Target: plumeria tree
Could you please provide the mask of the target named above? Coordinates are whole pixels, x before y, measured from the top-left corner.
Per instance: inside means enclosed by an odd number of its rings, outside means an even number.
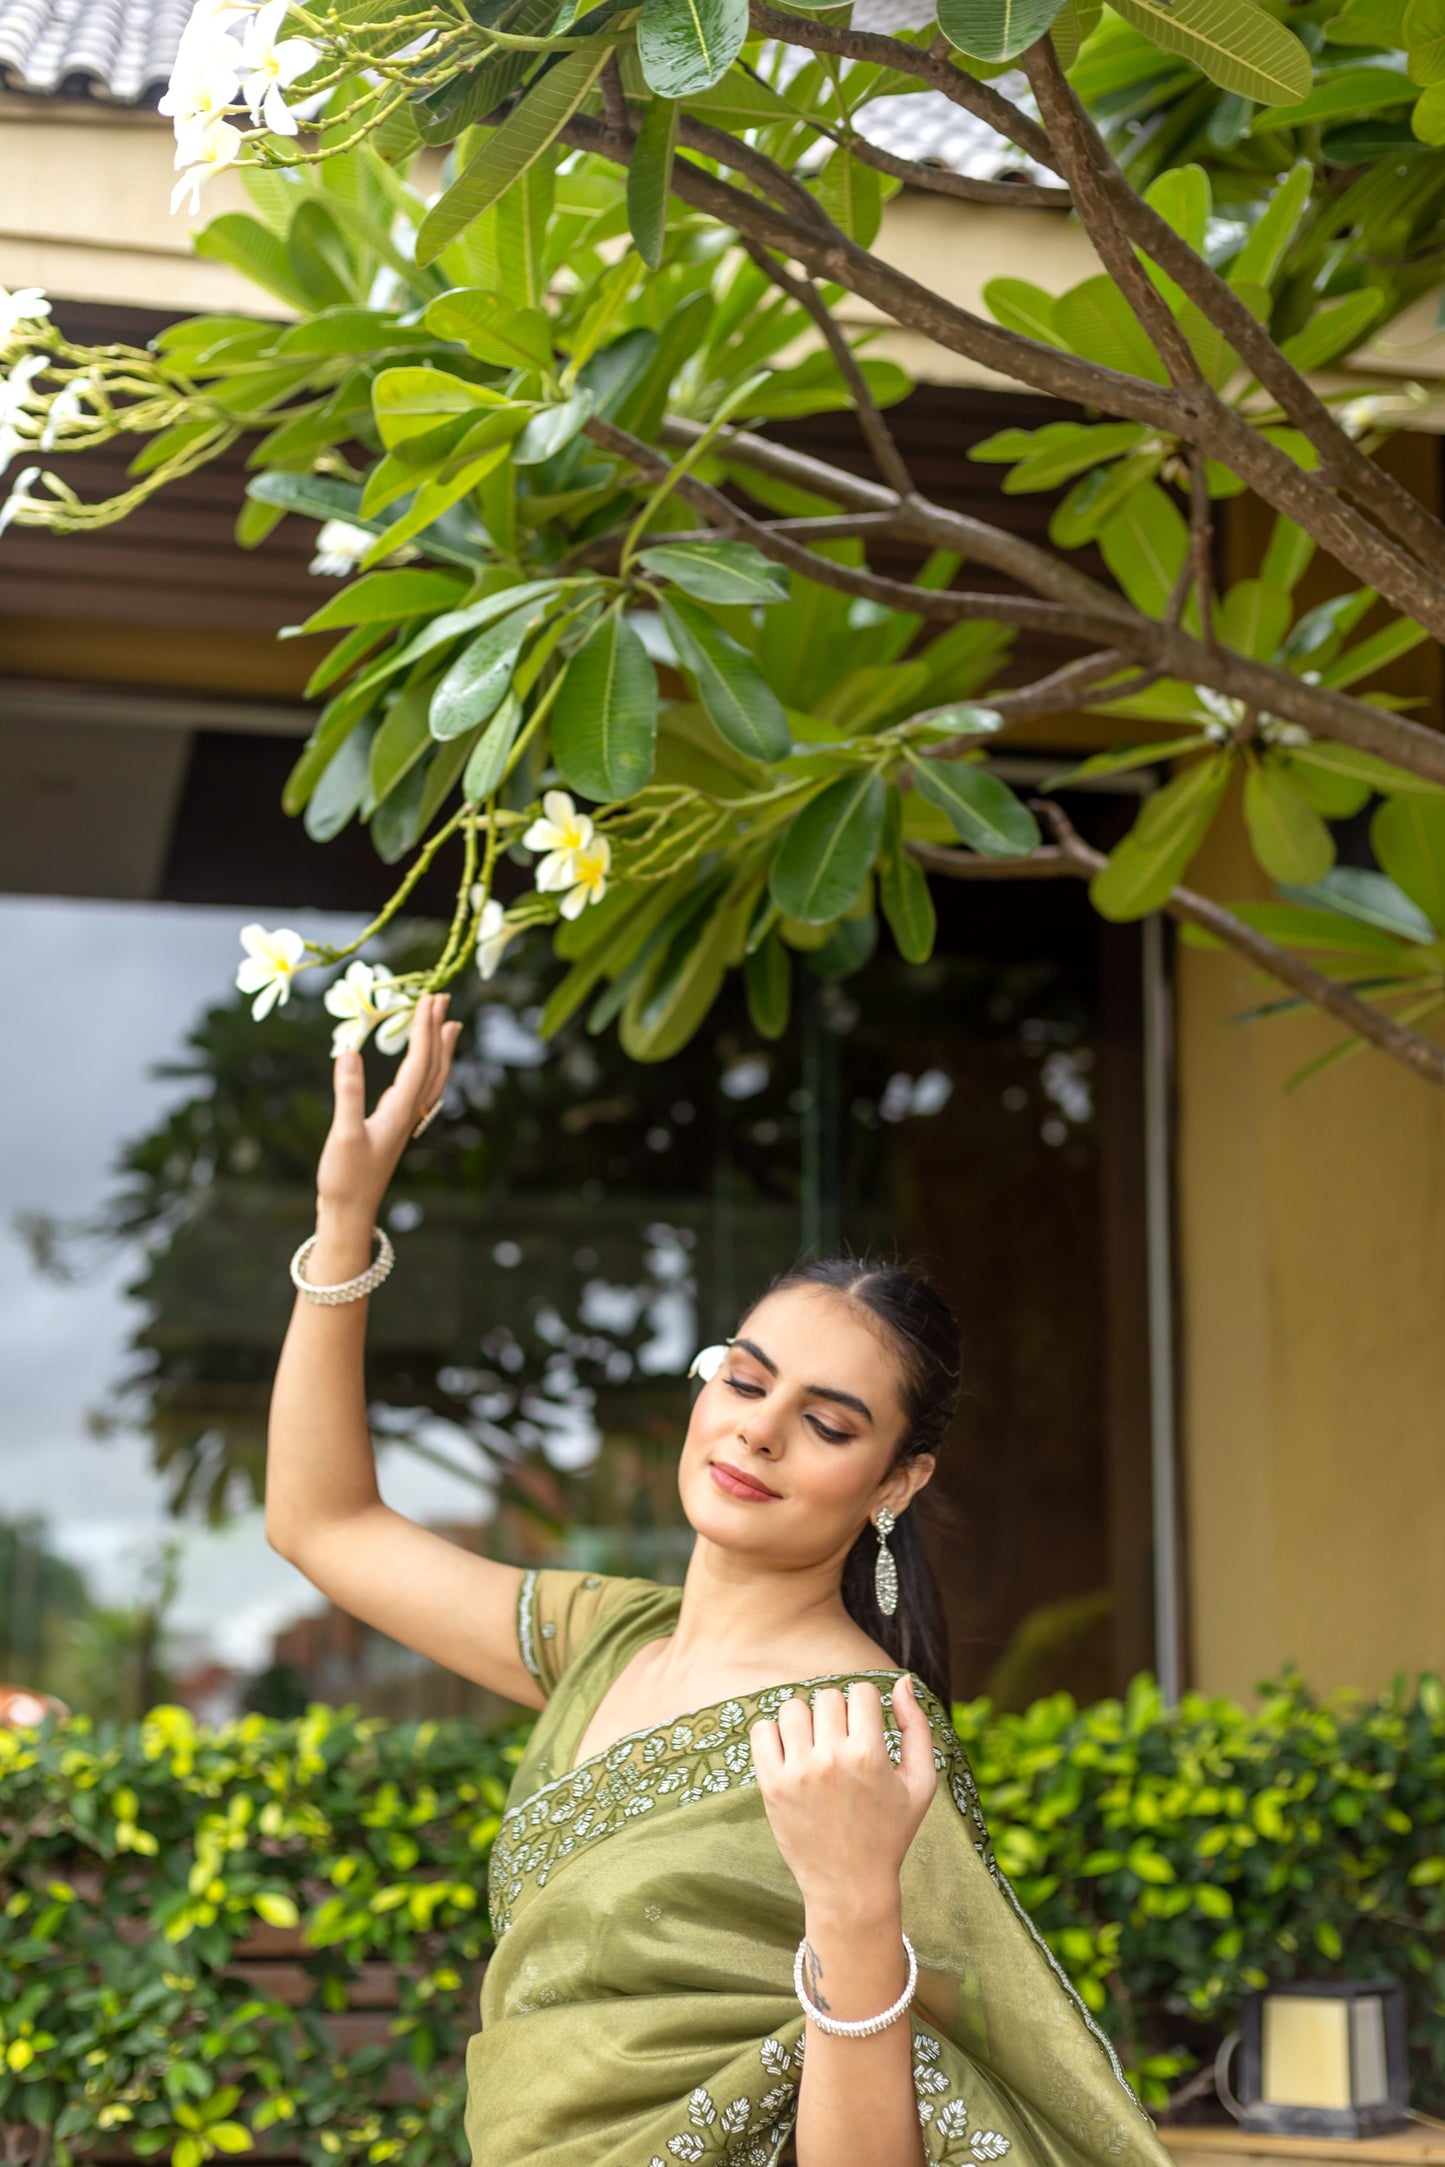
[[[353,960],[328,995],[340,1043],[402,1043],[417,994],[546,936],[566,965],[546,1012],[549,1031],[584,1007],[642,1061],[676,1052],[738,970],[760,1031],[786,1028],[793,950],[867,955],[880,911],[905,958],[930,952],[934,878],[1079,876],[1113,919],[1164,909],[1279,980],[1285,1004],[1312,1003],[1431,1083],[1445,1082],[1445,1053],[1420,1026],[1445,1006],[1445,740],[1380,680],[1394,660],[1445,629],[1445,526],[1372,455],[1426,390],[1321,379],[1436,282],[1445,192],[1442,0],[1113,0],[940,0],[936,21],[892,36],[853,27],[844,10],[729,0],[424,0],[412,9],[200,0],[169,89],[183,196],[239,163],[255,210],[214,219],[197,246],[249,276],[289,318],[198,317],[139,350],[68,342],[37,294],[10,297],[3,447],[21,466],[0,519],[70,530],[121,517],[153,491],[257,431],[239,539],[254,547],[288,514],[321,523],[317,564],[348,579],[297,631],[338,635],[308,687],[324,704],[286,795],[318,842],[360,818],[399,882],[370,929],[344,953],[253,926],[239,982],[264,1015],[303,969]],[[887,422],[908,380],[843,324],[846,301],[1067,407],[1069,414],[977,445],[1011,491],[1060,490],[1047,548],[927,498]],[[901,185],[1009,214],[1047,207],[1082,223],[1100,267],[1063,294],[999,278],[980,317],[897,269],[876,246],[886,201]],[[1049,798],[1024,803],[988,760],[1019,724],[1085,709],[1142,726],[1080,773],[1147,766],[1169,774],[1106,859]],[[994,130],[1007,172],[977,180],[878,147],[869,106],[927,90]],[[1229,909],[1185,884],[1189,867],[1236,777],[1252,844],[1280,899]],[[392,976],[362,953],[442,852],[456,867],[456,911],[428,967]],[[770,421],[846,406],[855,412],[876,472],[865,477],[778,442]],[[1215,507],[1247,489],[1275,515],[1258,565],[1219,591]],[[88,504],[41,454],[140,437],[125,492]],[[1071,659],[1022,684],[1009,653],[1017,633],[1061,642]],[[1376,870],[1336,865],[1337,828],[1367,809]],[[1316,551],[1339,570],[1323,605],[1295,600]],[[910,579],[870,562],[879,545],[913,552]]]

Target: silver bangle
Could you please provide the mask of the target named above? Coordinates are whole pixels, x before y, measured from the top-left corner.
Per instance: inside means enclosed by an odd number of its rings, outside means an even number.
[[[377,1226],[373,1230],[378,1246],[377,1257],[365,1272],[345,1282],[330,1286],[316,1286],[304,1277],[303,1268],[319,1237],[315,1232],[300,1245],[291,1259],[289,1275],[299,1294],[312,1303],[327,1306],[344,1304],[366,1297],[386,1279],[395,1262],[394,1248],[384,1228]]]
[[[806,1938],[799,1944],[794,1963],[794,1990],[807,2018],[820,2030],[830,2035],[853,2038],[871,2036],[891,2026],[909,2007],[915,1995],[918,1977],[918,1964],[913,1946],[905,1932],[902,1938],[908,1961],[908,1979],[902,1994],[887,2010],[872,2018],[857,2020],[837,2020],[821,2013],[808,1997],[804,1984],[804,1959],[807,1946]]]

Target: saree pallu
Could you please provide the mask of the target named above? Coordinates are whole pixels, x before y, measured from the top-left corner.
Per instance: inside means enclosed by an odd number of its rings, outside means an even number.
[[[475,2167],[668,2167],[683,2161],[766,2167],[791,2159],[806,2026],[792,1989],[792,1964],[803,1927],[802,1899],[769,1828],[751,1762],[748,1727],[794,1695],[868,1676],[881,1688],[892,1750],[897,1750],[888,1688],[897,1671],[844,1673],[740,1696],[632,1735],[573,1769],[576,1748],[604,1692],[639,1647],[672,1632],[681,1592],[645,1582],[549,1571],[525,1577],[517,1621],[522,1654],[549,1697],[517,1772],[489,1866],[495,1947],[482,1990],[482,2030],[469,2044],[467,2129]],[[971,1774],[944,1707],[915,1679],[933,1734],[939,1787],[902,1869],[903,1923],[918,1952],[919,1984],[910,2014],[923,2157],[934,2167],[1170,2166],[1109,2045],[1020,1908],[994,1860]]]

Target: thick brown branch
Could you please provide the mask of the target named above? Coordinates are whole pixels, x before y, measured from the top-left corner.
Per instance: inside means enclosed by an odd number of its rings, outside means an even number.
[[[854,350],[811,281],[795,279],[776,258],[746,238],[743,245],[762,272],[805,310],[819,329],[850,392],[860,424],[884,482],[904,500],[916,495],[913,479],[885,419],[874,398]]]
[[[1139,261],[1134,247],[1123,231],[1095,161],[1091,136],[1081,125],[1079,111],[1050,35],[1046,33],[1023,55],[1023,66],[1075,204],[1097,256],[1122,292],[1134,316],[1163,361],[1172,381],[1206,400],[1208,395],[1201,369],[1186,337]]]
[[[1029,686],[986,694],[979,702],[998,713],[1006,723],[1059,714],[1086,703],[1092,689],[1115,676],[1127,659],[1120,649],[1107,649],[1092,653],[1054,671]],[[939,748],[945,756],[961,748],[962,740]],[[1112,699],[1119,695],[1112,687],[1102,696]]]
[[[772,159],[736,137],[684,113],[679,118],[679,140],[687,147],[747,177],[766,196],[799,219],[826,234],[834,230],[832,221],[806,188]]]
[[[843,142],[857,160],[922,192],[931,193],[991,207],[1053,209],[1070,209],[1072,200],[1068,189],[1024,180],[988,180],[957,173],[949,169],[899,157],[856,133],[844,139],[838,131],[819,129],[836,141]]]

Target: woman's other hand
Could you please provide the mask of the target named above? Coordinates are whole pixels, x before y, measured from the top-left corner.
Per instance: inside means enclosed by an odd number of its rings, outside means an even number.
[[[937,1781],[931,1729],[905,1673],[893,1689],[893,1711],[901,1733],[901,1758],[896,1765],[888,1753],[879,1691],[866,1680],[817,1692],[812,1709],[801,1694],[783,1703],[776,1720],[756,1723],[750,1733],[755,1770],[774,1837],[808,1905],[868,1904],[885,1891],[896,1902],[902,1862],[933,1798]]]
[[[393,1080],[368,1116],[365,1104],[365,1075],[360,1053],[341,1052],[334,1065],[334,1115],[317,1169],[318,1214],[331,1218],[355,1218],[370,1227],[406,1145],[420,1119],[442,1099],[461,1025],[446,1021],[447,995],[426,995],[419,1001],[405,1056]]]

